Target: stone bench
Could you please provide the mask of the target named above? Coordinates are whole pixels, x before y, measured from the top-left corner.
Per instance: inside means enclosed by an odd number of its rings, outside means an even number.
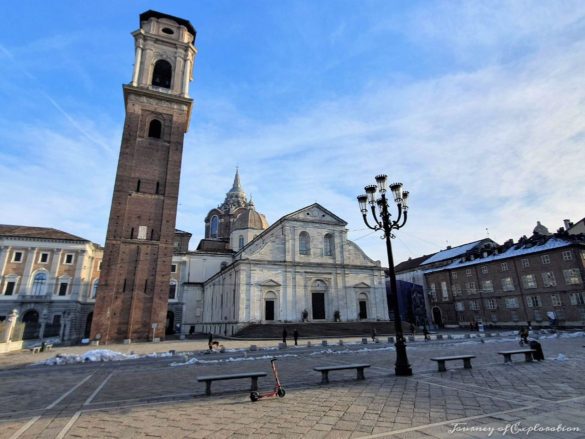
[[[322,366],[314,367],[315,371],[321,372],[322,376],[321,384],[328,384],[329,382],[328,375],[329,371],[335,370],[339,370],[356,369],[357,373],[357,380],[364,380],[365,378],[364,372],[364,368],[369,368],[371,364],[349,364],[347,365],[342,365]]]
[[[30,348],[29,349],[32,354],[34,354],[39,353],[41,349],[41,346],[35,346]]]
[[[246,373],[231,374],[221,375],[217,375],[201,376],[197,377],[197,382],[206,382],[206,395],[211,395],[211,382],[214,381],[229,380],[251,378],[251,391],[255,391],[258,390],[258,377],[264,377],[268,374],[265,372],[248,372]]]
[[[45,351],[51,351],[53,347],[53,344],[46,344],[45,347]]]
[[[463,360],[464,368],[467,369],[472,369],[471,363],[471,359],[476,357],[473,355],[456,355],[458,356],[453,356],[435,357],[431,358],[432,361],[436,361],[438,364],[438,372],[442,372],[446,371],[445,362],[448,361]]]
[[[532,349],[519,349],[517,350],[501,351],[497,353],[504,356],[504,363],[508,363],[512,362],[511,356],[515,354],[524,354],[525,356],[525,361],[528,362],[532,362],[533,360],[533,355],[536,351]]]

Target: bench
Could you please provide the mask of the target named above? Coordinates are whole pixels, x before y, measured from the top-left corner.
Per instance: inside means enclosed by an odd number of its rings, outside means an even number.
[[[445,363],[446,361],[463,360],[465,370],[466,369],[472,369],[471,363],[471,359],[476,357],[473,355],[459,355],[455,356],[435,357],[431,358],[432,361],[436,361],[438,364],[438,372],[442,372],[446,371]]]
[[[328,375],[329,371],[335,370],[339,370],[356,369],[357,373],[357,380],[364,380],[365,378],[364,372],[364,368],[369,368],[371,364],[349,364],[347,365],[342,365],[324,366],[314,367],[315,371],[321,372],[322,376],[321,384],[328,384],[329,382]]]
[[[51,351],[53,347],[53,344],[46,344],[45,347],[45,351]]]
[[[515,354],[524,354],[525,356],[525,361],[528,362],[532,362],[533,360],[533,355],[536,351],[532,349],[518,349],[520,350],[501,351],[497,353],[504,356],[504,363],[508,363],[512,362],[511,356]]]
[[[255,391],[258,390],[258,377],[264,377],[268,374],[265,372],[249,372],[247,373],[231,374],[221,375],[217,375],[203,376],[197,377],[197,382],[206,382],[206,394],[207,396],[211,395],[211,382],[214,381],[227,380],[240,379],[251,378],[251,391]]]
[[[30,350],[32,354],[35,354],[40,352],[41,346],[35,346],[28,349]]]

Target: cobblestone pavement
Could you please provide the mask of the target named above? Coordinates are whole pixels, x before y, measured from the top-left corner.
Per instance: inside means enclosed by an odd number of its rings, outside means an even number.
[[[512,338],[471,339],[409,343],[408,354],[414,373],[412,377],[397,377],[393,375],[394,349],[388,344],[303,347],[205,355],[199,351],[206,342],[159,343],[155,349],[193,352],[172,357],[57,366],[19,366],[32,361],[32,353],[4,356],[0,368],[0,439],[35,438],[236,438],[240,437],[297,438],[482,438],[486,437],[585,438],[585,337],[541,339],[546,361],[527,363],[517,355],[512,364],[505,364],[499,350],[519,348]],[[269,357],[278,356],[279,373],[287,391],[286,397],[253,402],[249,401],[249,380],[213,382],[211,396],[205,396],[203,383],[197,382],[197,376],[248,371],[267,371],[268,376],[258,381],[263,392],[273,387]],[[355,381],[355,371],[333,371],[328,385],[320,385],[320,374],[312,370],[316,365],[371,363],[364,381]],[[474,354],[473,369],[463,369],[460,361],[447,363],[447,371],[440,373],[430,358],[437,355],[454,355],[461,353]],[[115,351],[152,352],[154,344],[108,346]],[[90,348],[58,348],[50,354],[84,352]],[[250,342],[228,341],[229,347],[248,346]],[[269,348],[275,341],[254,343]],[[35,361],[46,357],[34,354]]]

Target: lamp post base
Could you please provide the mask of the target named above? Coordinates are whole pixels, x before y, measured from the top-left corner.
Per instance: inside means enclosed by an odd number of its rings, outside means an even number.
[[[403,338],[401,336],[395,344],[396,351],[396,355],[395,372],[396,376],[412,376],[412,370],[409,364],[406,351],[406,345]]]

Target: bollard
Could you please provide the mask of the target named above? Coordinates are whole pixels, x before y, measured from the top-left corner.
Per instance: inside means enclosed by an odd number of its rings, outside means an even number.
[[[453,336],[452,335],[448,335],[447,338],[448,340],[452,340],[453,338]]]
[[[168,351],[171,356],[174,356],[176,354],[176,350],[170,350]]]
[[[408,336],[408,340],[409,342],[413,342],[415,341],[415,337],[411,335],[412,336]]]
[[[279,350],[284,349],[288,348],[287,347],[286,343],[280,342],[278,344],[278,348]]]
[[[362,338],[362,344],[367,344],[368,342],[367,338]]]
[[[389,336],[388,339],[388,343],[392,344],[395,343],[395,338],[393,336]]]
[[[307,341],[307,347],[312,347],[311,341]]]
[[[252,351],[256,351],[258,350],[257,345],[250,345],[250,346],[249,350]]]
[[[376,338],[375,341],[376,344],[381,343],[380,339],[378,338]]]
[[[328,346],[327,340],[323,340],[321,344],[323,345],[321,346]]]
[[[436,339],[439,340],[443,340],[443,335],[441,334],[437,334]]]
[[[338,344],[340,345],[338,346],[343,346],[344,343],[343,340],[339,340]]]

